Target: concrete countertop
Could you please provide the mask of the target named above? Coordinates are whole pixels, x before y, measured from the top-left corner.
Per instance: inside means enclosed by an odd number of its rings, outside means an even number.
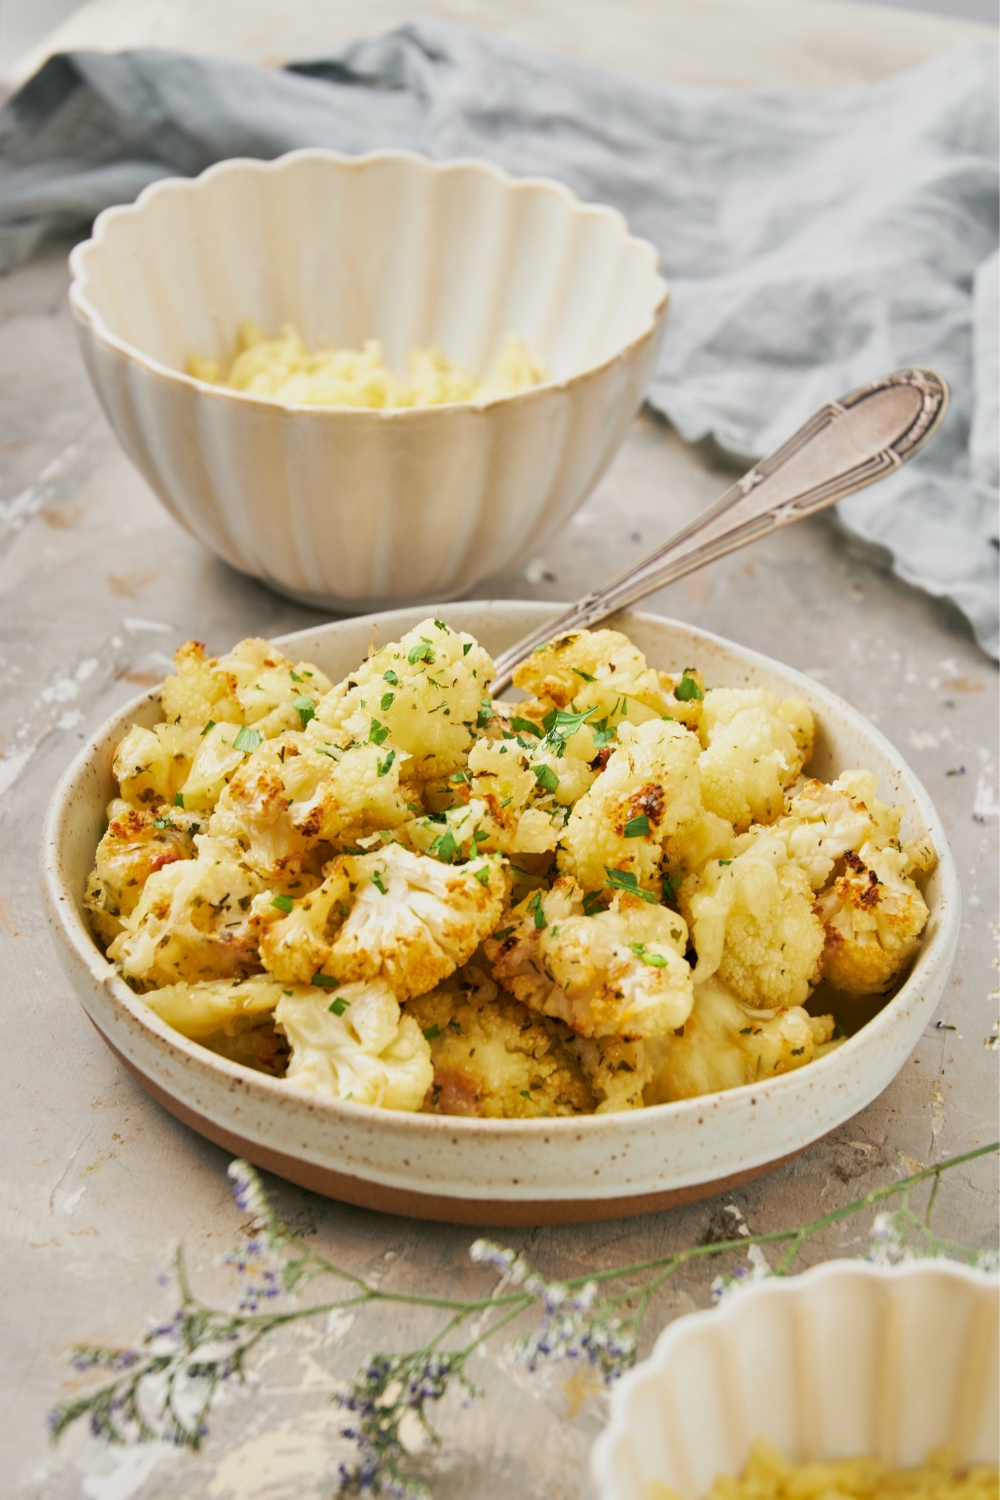
[[[0,1492],[35,1499],[312,1500],[329,1494],[342,1448],[328,1394],[374,1347],[407,1348],[427,1325],[409,1311],[289,1332],[259,1364],[260,1383],[219,1411],[204,1450],[106,1450],[81,1431],[49,1448],[44,1414],[74,1387],[65,1356],[74,1342],[128,1340],[169,1306],[156,1278],[183,1237],[198,1284],[227,1296],[231,1284],[216,1258],[238,1235],[222,1153],[175,1122],[137,1088],[92,1030],[61,974],[41,914],[35,872],[39,825],[53,786],[83,738],[141,685],[159,679],[179,641],[194,635],[221,652],[244,634],[280,634],[317,618],[225,568],[172,524],[120,451],[97,408],[78,357],[66,304],[66,245],[57,245],[0,283],[0,953],[5,1021],[1,1218],[7,1279],[0,1314]],[[514,1231],[502,1237],[553,1276],[568,1276],[717,1235],[731,1204],[756,1232],[810,1219],[928,1163],[986,1142],[996,1134],[997,753],[997,674],[956,612],[893,578],[883,558],[822,518],[797,526],[656,595],[646,605],[739,640],[808,672],[868,714],[906,754],[941,809],[964,887],[962,951],[938,1018],[887,1093],[803,1157],[748,1188],[684,1210],[585,1228]],[[457,0],[421,9],[493,26],[649,78],[814,88],[882,75],[988,30],[822,0],[526,0]],[[566,1500],[586,1492],[586,1454],[604,1408],[565,1378],[533,1382],[495,1353],[473,1371],[488,1399],[442,1415],[447,1445],[431,1488],[440,1497]],[[616,571],[714,497],[733,476],[716,454],[684,445],[666,425],[641,417],[603,483],[569,525],[521,575],[490,580],[482,595],[572,599]],[[272,0],[89,0],[32,59],[61,46],[165,45],[215,50],[260,60],[300,56],[406,18],[408,6],[373,0],[361,21],[346,0],[281,7]],[[340,1261],[402,1290],[484,1284],[467,1266],[473,1231],[408,1222],[346,1208],[274,1182],[280,1208]],[[997,1218],[996,1163],[987,1158],[944,1179],[938,1226],[967,1243],[991,1243]],[[649,1328],[707,1300],[708,1271],[679,1280],[654,1308]],[[806,1261],[863,1249],[850,1225],[810,1246]]]

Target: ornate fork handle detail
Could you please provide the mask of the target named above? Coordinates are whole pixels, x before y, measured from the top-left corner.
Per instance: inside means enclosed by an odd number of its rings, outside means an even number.
[[[941,422],[948,404],[948,385],[935,371],[910,367],[888,374],[822,407],[775,452],[758,463],[715,502],[664,543],[636,563],[498,656],[492,691],[495,696],[510,683],[513,669],[542,643],[592,625],[705,564],[804,517],[809,516],[898,469],[920,449]]]

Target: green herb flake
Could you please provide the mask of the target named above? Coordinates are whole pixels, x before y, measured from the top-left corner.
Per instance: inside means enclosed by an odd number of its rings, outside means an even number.
[[[693,675],[694,668],[684,668],[681,681],[675,686],[674,695],[678,701],[685,702],[692,700],[703,700],[704,695]]]
[[[377,757],[376,760],[378,777],[380,778],[387,774],[395,759],[395,751],[391,749],[384,757]]]
[[[594,916],[603,911],[604,907],[601,898],[600,892],[595,892],[586,893],[583,900],[584,915],[590,917]]]
[[[233,748],[242,752],[251,753],[259,747],[263,739],[261,732],[243,725],[240,729],[233,742]]]
[[[304,729],[309,722],[315,718],[316,702],[312,697],[301,695],[294,699],[292,705],[296,710],[299,716],[301,728]]]
[[[470,779],[468,772],[464,770],[451,774],[448,778],[449,782],[457,784],[469,783]]]
[[[531,767],[535,776],[537,784],[550,794],[557,791],[560,782],[555,772],[551,767],[544,765],[537,765]]]
[[[437,1023],[423,1029],[423,1035],[428,1042],[438,1039],[440,1035],[440,1029]]]
[[[187,831],[190,837],[200,832],[201,823],[194,822],[189,827]]]
[[[373,717],[371,721],[368,742],[379,746],[383,744],[388,737],[390,731],[388,727],[381,725],[377,719]]]
[[[662,897],[664,901],[669,901],[674,899],[681,880],[681,876],[678,872],[677,874],[665,876],[662,883]]]
[[[493,707],[490,698],[484,696],[481,700],[480,708],[477,717],[476,723],[478,728],[484,728],[488,726],[493,716]]]
[[[578,668],[573,667],[572,670],[575,675],[577,675],[587,682],[592,683],[597,680],[594,676]]]
[[[748,1035],[752,1033],[752,1028],[749,1027],[740,1029],[739,1034],[744,1035]]]
[[[273,897],[271,905],[276,908],[286,913],[290,913],[293,909],[293,903],[292,898],[284,894],[279,894]]]
[[[604,867],[609,887],[629,892],[650,904],[659,904],[655,895],[640,888],[636,874],[630,871],[623,871],[609,867]]]
[[[293,991],[289,989],[284,989],[282,992],[284,996],[289,997],[293,996]]]
[[[463,643],[462,652],[463,656],[467,655],[472,648],[473,642],[469,642]]]
[[[171,826],[169,819],[162,817],[158,817],[153,819],[155,827],[162,830]]]
[[[392,686],[398,686],[399,679],[397,675],[390,669],[383,673],[383,680],[390,684]]]
[[[522,717],[513,717],[510,721],[511,728],[518,733],[527,733],[537,738],[541,738],[543,731],[538,725]]]
[[[380,703],[381,712],[387,711],[391,706],[394,701],[395,694],[390,691],[383,694]]]
[[[209,733],[211,729],[215,727],[216,721],[209,719],[201,732],[201,736],[203,737]]]
[[[641,943],[629,944],[631,950],[637,955],[644,964],[656,968],[665,968],[668,960],[661,954],[647,951],[645,945]]]
[[[445,633],[450,633],[448,627],[442,622],[436,618],[433,618],[433,623],[436,629]]]
[[[536,891],[529,901],[527,909],[533,914],[534,925],[537,930],[544,930],[548,924],[541,903],[541,891]]]
[[[628,820],[624,827],[624,838],[632,838],[648,836],[650,832],[650,827],[648,815],[644,813],[635,816]]]
[[[335,989],[340,987],[340,981],[330,976],[317,972],[312,978],[310,982],[312,986],[330,989]]]
[[[505,939],[515,930],[513,926],[508,926],[498,930],[493,935],[494,941],[502,941]]]
[[[520,1096],[533,1102],[532,1095],[529,1090],[520,1090]]]
[[[385,886],[380,872],[376,871],[370,878],[371,882],[382,895],[387,895],[387,890]]]
[[[407,659],[410,665],[414,665],[421,660],[431,666],[436,660],[430,641],[422,640],[422,642],[410,648]]]
[[[331,1003],[328,1008],[330,1012],[341,1017],[350,1006],[350,1001],[343,997],[336,997]]]
[[[429,852],[434,855],[443,862],[450,863],[459,849],[459,845],[454,836],[453,829],[449,828],[432,842]]]
[[[289,673],[291,680],[297,683],[301,683],[304,679],[291,668]]]
[[[490,872],[488,866],[484,866],[477,869],[472,872],[475,879],[485,887],[489,885]]]
[[[724,860],[720,859],[717,863],[721,866],[728,866],[733,863],[733,859],[728,859]]]

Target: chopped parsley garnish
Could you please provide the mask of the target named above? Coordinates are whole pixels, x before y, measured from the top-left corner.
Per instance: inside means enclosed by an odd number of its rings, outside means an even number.
[[[200,823],[194,822],[188,827],[188,834],[191,836],[200,832]]]
[[[606,717],[592,726],[595,748],[599,749],[616,737],[616,728],[608,726],[608,718]]]
[[[445,633],[449,633],[449,629],[446,625],[436,618],[434,618],[433,621],[434,626],[439,630]]]
[[[383,777],[390,769],[395,759],[395,751],[391,749],[385,756],[376,758],[377,770],[377,774],[379,778]]]
[[[380,871],[375,871],[370,878],[371,882],[382,895],[387,895],[387,890],[382,879]]]
[[[292,898],[284,894],[280,894],[273,897],[272,902],[272,907],[276,908],[286,913],[290,913],[293,909],[293,902]]]
[[[584,680],[591,683],[595,682],[596,678],[592,675],[578,668],[573,667],[572,670],[574,674],[579,676]]]
[[[626,891],[651,904],[659,904],[655,895],[640,888],[636,874],[630,871],[623,871],[609,867],[604,867],[609,887]]]
[[[544,716],[543,723],[546,733],[544,744],[554,749],[557,757],[561,757],[564,752],[566,741],[575,734],[582,724],[597,712],[597,706],[578,712],[553,710]]]
[[[338,1016],[342,1016],[350,1005],[350,1001],[343,997],[336,997],[328,1007],[329,1011]]]
[[[165,829],[170,826],[169,819],[162,817],[154,818],[154,826],[159,829]]]
[[[312,746],[315,752],[335,760],[340,759],[332,748],[328,747],[324,747]]]
[[[184,797],[182,792],[175,792],[173,799],[173,804],[175,807],[184,808]]]
[[[544,930],[547,926],[547,920],[541,905],[541,891],[536,891],[529,901],[527,909],[533,913],[534,923],[536,930]]]
[[[675,686],[674,695],[677,700],[683,702],[695,699],[702,700],[704,695],[693,675],[695,669],[685,668],[683,672],[681,681]]]
[[[443,862],[452,862],[454,856],[459,849],[459,845],[451,828],[447,828],[445,832],[435,838],[430,847],[429,853],[433,854]]]
[[[635,816],[628,820],[624,827],[624,838],[633,838],[647,836],[650,832],[650,827],[648,815],[644,813]]]
[[[488,867],[484,866],[472,872],[474,876],[484,887],[488,886],[490,874]]]
[[[201,736],[203,737],[209,733],[211,729],[215,727],[216,721],[209,719],[201,732]]]
[[[291,680],[297,683],[301,683],[304,679],[291,668],[289,673]]]
[[[522,717],[513,717],[510,721],[511,728],[518,733],[528,733],[538,738],[542,737],[543,731],[538,725]]]
[[[436,1024],[423,1029],[423,1035],[427,1041],[432,1041],[436,1039],[440,1036],[440,1027]]]
[[[549,793],[553,793],[558,789],[559,783],[558,777],[551,767],[544,765],[536,765],[531,768],[539,786]]]
[[[748,1035],[752,1033],[752,1028],[750,1027],[740,1029],[739,1034],[744,1035]]]
[[[340,987],[340,981],[331,976],[326,975],[321,972],[317,972],[312,978],[310,982],[312,986],[330,989],[335,989]]]
[[[521,1090],[520,1093],[521,1097],[523,1097],[533,1102],[531,1093],[527,1090]]]
[[[595,915],[604,910],[600,892],[593,891],[585,894],[583,900],[584,914],[589,917]]]
[[[315,718],[316,703],[314,699],[308,696],[300,695],[294,699],[292,705],[298,713],[300,720],[301,728],[305,728],[309,721]]]
[[[408,662],[414,666],[419,660],[431,665],[435,663],[435,655],[431,643],[421,637],[421,643],[411,647],[408,653]]]
[[[394,701],[395,694],[390,691],[382,695],[380,705],[381,711],[387,711],[391,706]]]
[[[381,725],[379,721],[373,717],[371,722],[368,742],[377,745],[381,745],[388,737],[390,731],[388,727]]]
[[[728,859],[724,860],[720,859],[717,863],[721,866],[727,866],[733,863],[732,859]]]
[[[450,775],[448,779],[450,783],[468,783],[470,779],[468,772],[464,770]]]
[[[489,835],[483,830],[477,830],[473,835],[473,842],[477,844],[488,839]]]
[[[233,747],[241,752],[250,753],[256,750],[261,744],[263,737],[260,731],[244,726],[240,729],[233,742]]]
[[[502,941],[514,931],[513,925],[497,930],[493,935],[495,941]]]
[[[648,951],[643,943],[629,944],[630,949],[635,953],[644,964],[657,968],[664,968],[667,964],[667,960],[663,955]]]
[[[662,884],[662,895],[664,901],[673,900],[679,887],[681,880],[681,876],[679,872],[673,875],[668,875],[664,877]]]
[[[383,680],[387,682],[392,686],[398,686],[398,676],[390,668],[383,673]]]
[[[472,648],[472,642],[467,642],[463,644],[462,650],[463,656],[467,655]]]
[[[493,716],[493,709],[491,699],[484,696],[481,700],[480,708],[477,717],[476,723],[478,728],[483,728],[487,727]]]

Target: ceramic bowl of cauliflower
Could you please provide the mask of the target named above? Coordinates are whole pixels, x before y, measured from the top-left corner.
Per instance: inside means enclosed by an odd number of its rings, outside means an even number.
[[[454,597],[531,557],[580,505],[614,455],[638,409],[662,339],[668,297],[656,250],[612,208],[584,203],[556,181],[513,178],[485,161],[436,162],[401,150],[347,157],[325,150],[298,150],[271,162],[228,159],[192,179],[172,178],[149,185],[134,203],[100,213],[91,237],[72,251],[70,302],[85,364],[103,409],[123,448],[174,519],[228,564],[291,597],[335,613]]]
[[[170,1109],[209,1136],[294,1179],[354,1202],[470,1222],[530,1222],[637,1212],[744,1180],[805,1146],[867,1104],[894,1076],[926,1025],[946,981],[958,924],[958,892],[946,840],[925,791],[874,726],[812,680],[692,628],[638,613],[546,644],[518,668],[511,702],[491,699],[492,656],[546,616],[547,604],[465,604],[336,623],[277,642],[247,639],[219,658],[189,641],[161,689],[127,706],[82,753],[61,783],[46,826],[42,880],[62,958],[89,1014],[127,1066]]]

